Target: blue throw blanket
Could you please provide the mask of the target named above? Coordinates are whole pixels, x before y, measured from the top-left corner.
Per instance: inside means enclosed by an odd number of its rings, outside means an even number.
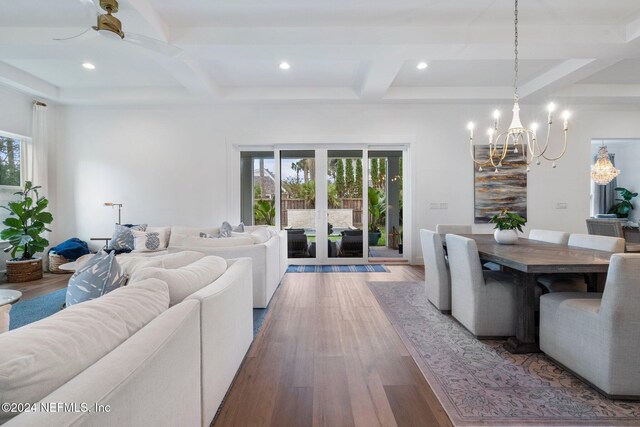
[[[77,238],[71,238],[56,246],[51,248],[49,251],[62,256],[70,261],[74,261],[82,256],[90,253],[87,243]]]

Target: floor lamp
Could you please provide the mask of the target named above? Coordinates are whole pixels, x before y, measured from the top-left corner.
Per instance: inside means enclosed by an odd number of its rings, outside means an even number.
[[[118,220],[117,224],[120,225],[121,225],[121,209],[123,205],[122,203],[118,203],[106,202],[105,201],[104,206],[108,207],[112,207],[112,208],[116,206],[118,207]]]

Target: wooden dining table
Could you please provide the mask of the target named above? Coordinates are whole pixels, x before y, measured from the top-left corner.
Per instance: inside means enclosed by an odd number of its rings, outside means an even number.
[[[462,236],[473,239],[476,243],[480,257],[483,261],[499,264],[505,272],[510,272],[514,275],[517,288],[517,312],[516,335],[508,339],[505,345],[506,349],[512,353],[522,353],[539,352],[536,330],[536,308],[535,291],[538,276],[542,274],[567,273],[585,273],[589,292],[597,292],[599,283],[604,283],[612,253],[564,245],[554,244],[521,238],[513,245],[498,244],[492,235],[473,234]]]

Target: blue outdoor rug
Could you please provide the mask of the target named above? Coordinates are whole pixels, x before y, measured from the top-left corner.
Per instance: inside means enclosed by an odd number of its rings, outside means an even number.
[[[378,264],[372,264],[370,265],[320,265],[290,265],[287,270],[288,273],[326,273],[337,272],[346,273],[359,272],[363,273],[380,272],[390,272],[385,266]]]
[[[65,288],[27,300],[20,301],[11,307],[10,316],[10,330],[15,329],[50,316],[60,311],[61,307],[65,302],[66,288]],[[256,336],[264,320],[267,309],[253,309],[253,324],[254,336]]]

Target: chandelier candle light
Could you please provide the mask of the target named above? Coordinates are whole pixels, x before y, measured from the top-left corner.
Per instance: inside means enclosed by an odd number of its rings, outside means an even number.
[[[473,122],[469,122],[468,127],[469,133],[470,155],[480,172],[485,167],[492,167],[498,173],[510,149],[515,153],[522,153],[523,160],[527,165],[527,172],[531,171],[529,166],[534,160],[539,166],[542,158],[552,162],[552,168],[556,167],[556,161],[565,154],[567,146],[568,122],[570,114],[567,110],[562,113],[563,123],[563,133],[564,141],[562,150],[558,156],[552,156],[547,153],[550,144],[552,124],[554,120],[555,104],[550,103],[548,107],[546,142],[541,147],[537,136],[538,124],[533,122],[528,129],[521,124],[520,114],[518,84],[518,0],[515,0],[514,25],[515,30],[514,49],[515,58],[514,65],[514,103],[512,121],[507,131],[499,132],[500,110],[495,110],[493,114],[494,124],[487,131],[489,146],[488,158],[484,160],[476,159],[474,153],[474,130],[475,126]]]

